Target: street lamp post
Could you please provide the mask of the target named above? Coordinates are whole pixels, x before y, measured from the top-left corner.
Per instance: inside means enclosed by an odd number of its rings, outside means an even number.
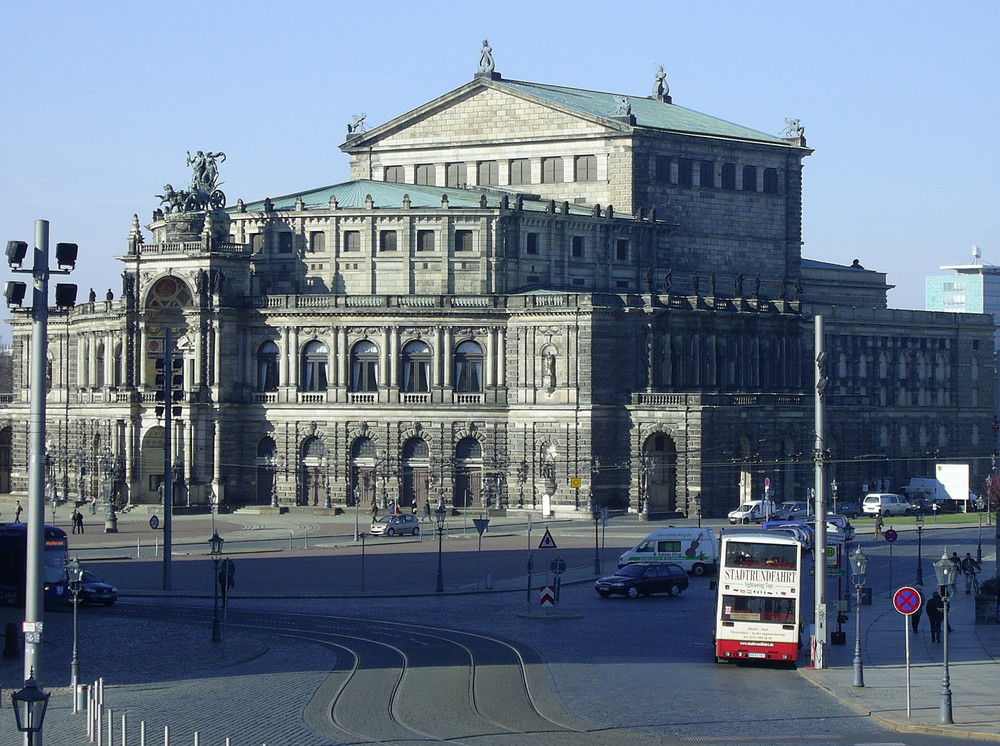
[[[838,482],[834,479],[831,483],[831,494],[833,502],[833,512],[837,514],[837,506],[839,486]]]
[[[978,511],[978,519],[979,525],[978,530],[977,553],[977,562],[981,564],[982,562],[982,511]]]
[[[438,506],[435,512],[436,525],[438,536],[438,557],[436,583],[436,592],[443,592],[444,588],[443,581],[442,551],[443,549],[442,544],[445,521],[447,511],[442,501]]]
[[[853,668],[853,676],[852,687],[865,687],[864,681],[861,640],[861,593],[866,581],[866,574],[868,559],[863,553],[859,544],[850,560],[852,569],[853,580],[856,592],[856,635]]]
[[[221,633],[221,623],[219,615],[218,590],[219,588],[219,573],[218,568],[222,553],[224,541],[217,533],[213,533],[209,540],[210,548],[210,554],[213,564],[213,609],[212,632],[212,642],[219,642],[222,640]]]
[[[944,609],[942,634],[943,638],[943,671],[939,718],[939,724],[953,724],[952,709],[952,695],[950,684],[948,649],[948,640],[949,612],[950,600],[956,577],[956,565],[949,559],[946,550],[940,560],[934,563],[936,577],[941,593]]]
[[[601,515],[601,508],[596,496],[591,495],[591,507],[595,530],[595,543],[594,566],[594,573],[598,576],[602,575],[601,559],[599,545],[599,526]]]
[[[924,581],[922,566],[922,533],[923,529],[924,513],[922,509],[918,509],[915,514],[916,530],[917,532],[918,546],[916,572],[916,581],[918,585],[922,585]]]
[[[355,543],[359,541],[360,533],[360,504],[361,500],[360,487],[357,483],[353,490],[355,513],[354,541]]]
[[[38,686],[33,674],[33,668],[22,689],[12,694],[11,699],[14,707],[17,726],[18,731],[26,734],[26,746],[35,746],[35,734],[41,734],[50,694],[42,691]],[[41,737],[37,742],[41,744]]]
[[[72,700],[72,714],[78,714],[78,708],[77,696],[78,688],[78,609],[82,580],[82,568],[77,557],[66,562],[66,569],[69,588],[71,595],[73,610],[73,626],[70,685]]]

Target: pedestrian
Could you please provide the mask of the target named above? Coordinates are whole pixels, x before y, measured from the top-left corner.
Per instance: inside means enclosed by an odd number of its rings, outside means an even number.
[[[884,521],[880,513],[875,515],[874,532],[874,538],[878,539],[882,534],[882,530],[884,525]]]
[[[97,500],[96,496],[91,498],[90,498],[89,502],[91,515],[96,514],[96,504]]]
[[[84,534],[84,521],[82,512],[77,511],[76,518],[76,523],[77,533]]]
[[[981,566],[978,561],[972,558],[968,551],[965,556],[961,561],[960,565],[965,579],[965,593],[969,595],[976,579],[975,575],[981,571]]]
[[[72,525],[71,533],[76,535],[77,529],[77,511],[75,508],[71,516],[71,527]]]
[[[919,626],[925,602],[921,586],[915,586],[914,589],[918,594],[919,604],[915,612],[910,615],[910,620],[912,632],[915,634],[919,634]]]
[[[927,616],[930,624],[931,632],[931,642],[942,642],[942,624],[944,616],[944,602],[939,592],[935,591],[932,598],[927,607]]]
[[[21,516],[23,509],[21,503],[17,500],[15,515],[15,523],[21,523]]]
[[[377,519],[378,513],[378,507],[376,502],[373,498],[371,505],[370,513],[373,521]]]
[[[431,517],[431,511],[429,501],[427,501],[424,506],[423,515],[426,520],[430,521]]]

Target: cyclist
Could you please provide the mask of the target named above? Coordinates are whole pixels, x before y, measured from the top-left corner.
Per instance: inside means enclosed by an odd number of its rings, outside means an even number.
[[[968,551],[965,556],[961,561],[961,569],[965,577],[965,590],[966,594],[970,594],[973,588],[978,589],[978,582],[976,575],[981,569],[979,562],[972,558]]]

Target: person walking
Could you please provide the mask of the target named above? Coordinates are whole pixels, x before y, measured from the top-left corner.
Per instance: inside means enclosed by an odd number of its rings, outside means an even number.
[[[875,517],[874,530],[874,538],[877,539],[882,536],[882,530],[884,525],[884,521],[882,516],[879,512]]]
[[[84,534],[84,524],[83,513],[78,510],[76,514],[76,533]]]
[[[21,503],[17,501],[15,513],[15,518],[14,523],[21,523],[21,516],[23,509]]]
[[[968,551],[965,556],[961,561],[961,569],[965,578],[965,593],[968,595],[973,587],[979,585],[976,581],[976,574],[981,571],[981,566],[979,562],[973,558]]]
[[[371,507],[370,511],[371,513],[372,521],[376,520],[378,516],[378,506],[374,498],[371,503]]]
[[[919,626],[925,603],[925,599],[920,586],[915,586],[914,589],[917,592],[919,600],[919,604],[915,612],[910,615],[911,630],[913,634],[919,634]]]
[[[71,533],[76,535],[77,531],[77,511],[75,508],[71,516],[71,527],[72,525]]]
[[[942,624],[944,616],[944,602],[939,592],[935,591],[927,607],[927,615],[930,625],[932,642],[942,642]]]

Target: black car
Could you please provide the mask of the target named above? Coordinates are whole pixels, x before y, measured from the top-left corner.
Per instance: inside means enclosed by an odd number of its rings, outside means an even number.
[[[860,507],[857,502],[842,500],[836,502],[834,512],[846,516],[847,518],[854,519],[858,518],[861,513]]]
[[[79,598],[80,605],[98,605],[111,606],[117,601],[117,589],[112,585],[106,583],[94,573],[88,570],[82,570]]]
[[[604,599],[613,594],[623,595],[629,598],[663,592],[675,597],[688,588],[689,582],[687,574],[682,567],[674,563],[634,563],[623,566],[614,575],[602,578],[595,582],[595,590]]]

